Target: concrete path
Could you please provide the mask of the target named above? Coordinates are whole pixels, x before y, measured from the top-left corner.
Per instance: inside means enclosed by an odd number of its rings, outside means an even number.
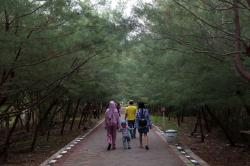
[[[132,149],[128,150],[123,149],[121,137],[121,133],[118,133],[117,138],[117,149],[115,150],[107,151],[106,132],[103,125],[102,125],[86,138],[72,151],[55,165],[72,166],[181,166],[185,165],[172,151],[168,146],[156,133],[155,129],[152,129],[149,134],[149,151],[139,148],[138,134],[137,138],[132,140],[131,143]]]

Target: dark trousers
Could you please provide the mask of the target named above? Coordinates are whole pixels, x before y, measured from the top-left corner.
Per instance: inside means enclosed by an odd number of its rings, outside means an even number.
[[[131,138],[136,138],[136,131],[135,124],[135,120],[128,120],[128,124],[129,128],[132,128],[134,130],[130,130]]]

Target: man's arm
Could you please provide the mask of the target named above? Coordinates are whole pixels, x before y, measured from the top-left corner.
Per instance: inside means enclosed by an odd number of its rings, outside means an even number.
[[[127,120],[127,108],[125,108],[125,120]]]

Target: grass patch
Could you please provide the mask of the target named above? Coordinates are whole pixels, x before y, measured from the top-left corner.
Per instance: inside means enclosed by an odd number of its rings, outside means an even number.
[[[173,119],[169,120],[166,117],[164,118],[160,116],[151,116],[152,121],[155,125],[159,126],[161,130],[165,131],[169,129],[171,129],[178,130],[179,128],[177,124],[176,119],[171,118]]]

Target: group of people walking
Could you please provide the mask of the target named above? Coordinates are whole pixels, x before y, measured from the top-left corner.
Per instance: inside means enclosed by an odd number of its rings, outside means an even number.
[[[131,149],[130,143],[131,139],[135,139],[136,137],[136,130],[138,130],[139,136],[139,138],[140,148],[144,148],[144,144],[147,151],[149,149],[148,142],[148,134],[150,128],[151,130],[151,122],[149,112],[144,103],[140,102],[135,106],[133,101],[130,101],[128,107],[126,107],[125,112],[125,116],[123,119],[120,115],[121,111],[121,106],[113,101],[110,101],[107,109],[105,113],[105,128],[107,131],[107,137],[108,145],[107,150],[116,149],[116,135],[118,130],[122,133],[123,147],[126,149]]]

